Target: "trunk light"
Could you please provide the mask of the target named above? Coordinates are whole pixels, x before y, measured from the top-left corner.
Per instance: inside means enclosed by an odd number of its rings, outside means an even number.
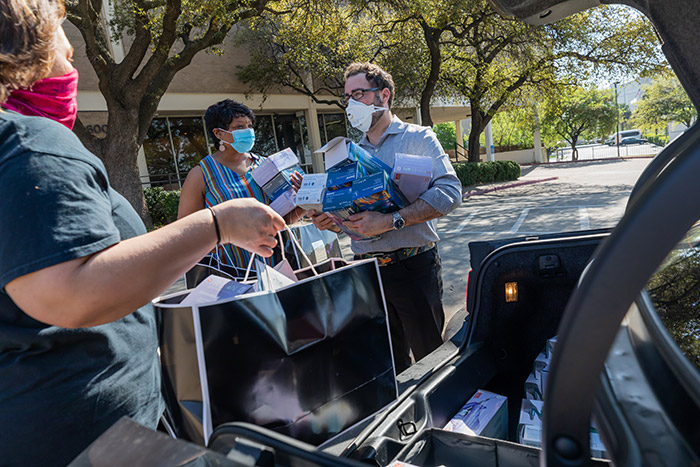
[[[518,302],[518,282],[506,282],[505,285],[505,299],[507,303]]]

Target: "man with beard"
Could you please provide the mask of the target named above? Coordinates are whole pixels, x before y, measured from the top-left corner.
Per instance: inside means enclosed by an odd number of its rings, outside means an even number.
[[[348,228],[372,238],[352,241],[351,246],[356,259],[376,257],[380,265],[383,288],[386,298],[395,364],[398,373],[411,365],[410,350],[416,362],[442,344],[443,317],[441,263],[437,247],[438,235],[436,229],[437,218],[445,215],[461,204],[461,184],[447,156],[431,128],[405,123],[390,112],[395,90],[391,75],[376,65],[369,63],[352,63],[345,71],[344,101],[347,105],[346,113],[351,124],[364,133],[359,145],[389,166],[393,166],[396,152],[433,158],[433,176],[428,189],[416,201],[396,212],[387,214],[375,211],[365,211],[353,215],[343,224]],[[321,214],[312,218],[319,229],[336,229],[328,216]]]

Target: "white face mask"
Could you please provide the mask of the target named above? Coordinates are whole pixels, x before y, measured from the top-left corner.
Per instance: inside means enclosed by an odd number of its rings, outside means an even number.
[[[372,122],[372,117],[375,112],[388,110],[387,108],[374,105],[368,105],[350,98],[346,109],[346,113],[349,121],[352,126],[365,133],[370,129]]]

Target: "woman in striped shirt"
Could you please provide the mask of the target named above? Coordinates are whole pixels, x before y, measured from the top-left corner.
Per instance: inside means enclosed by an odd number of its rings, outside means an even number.
[[[178,212],[179,219],[204,208],[210,207],[231,199],[252,197],[268,205],[271,200],[255,182],[252,177],[252,170],[262,162],[263,158],[249,152],[253,148],[255,141],[254,127],[255,115],[246,105],[227,98],[209,107],[205,114],[205,124],[219,151],[203,158],[198,165],[190,171],[182,187]],[[217,245],[216,256],[219,261],[229,267],[224,270],[231,275],[242,277],[250,260],[250,253],[231,244]],[[301,216],[299,210],[295,210],[284,218],[289,224]],[[298,186],[301,182],[296,173],[293,182]],[[266,261],[272,265],[271,258]]]

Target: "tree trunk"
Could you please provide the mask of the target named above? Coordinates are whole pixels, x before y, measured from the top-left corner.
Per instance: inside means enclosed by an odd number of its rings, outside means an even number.
[[[430,103],[435,90],[436,85],[439,79],[441,64],[441,54],[439,42],[439,38],[442,32],[428,26],[425,22],[421,22],[421,26],[423,30],[426,44],[430,54],[430,69],[428,77],[421,93],[420,103],[421,125],[433,127],[433,123],[430,111]]]
[[[471,127],[468,140],[468,162],[480,162],[480,135],[484,128],[482,114],[477,110],[475,110],[472,103]]]
[[[127,199],[147,226],[152,228],[152,222],[146,204],[139,173],[137,159],[140,146],[137,141],[138,127],[139,120],[137,111],[129,111],[125,109],[116,110],[114,105],[109,114],[108,126],[109,130],[102,146],[102,152],[98,155],[103,162],[108,173],[110,184],[115,190]]]
[[[578,159],[578,150],[575,145],[575,144],[576,143],[572,144],[572,161],[577,161]]]

